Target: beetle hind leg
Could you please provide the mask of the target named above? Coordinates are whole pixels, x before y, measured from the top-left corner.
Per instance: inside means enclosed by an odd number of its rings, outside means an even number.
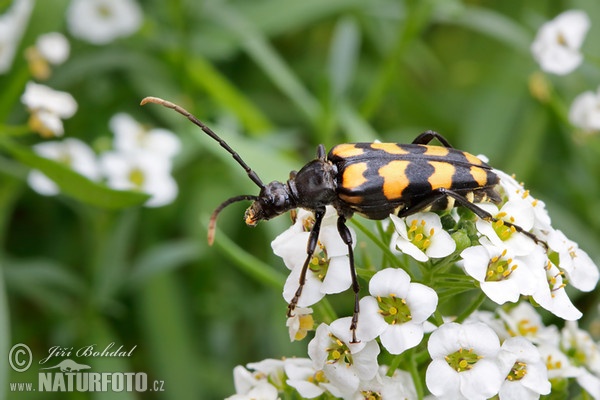
[[[354,258],[352,246],[353,240],[350,232],[346,224],[346,219],[343,215],[339,215],[337,223],[337,228],[341,238],[348,247],[348,251],[350,270],[352,281],[352,287],[354,294],[354,309],[350,329],[352,333],[352,339],[350,343],[359,343],[356,337],[356,330],[358,325],[359,309],[359,293],[360,287],[358,280],[354,263]]]
[[[432,141],[433,139],[437,139],[443,146],[449,148],[454,148],[447,139],[437,132],[435,131],[429,130],[424,132],[419,135],[413,140],[412,144],[417,144],[426,145]]]

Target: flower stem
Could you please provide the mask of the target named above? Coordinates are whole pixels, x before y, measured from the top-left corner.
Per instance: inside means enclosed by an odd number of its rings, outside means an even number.
[[[486,297],[485,293],[483,291],[479,292],[478,297],[472,302],[470,306],[465,309],[461,314],[460,313],[454,322],[461,323],[480,307],[483,302],[485,301]]]

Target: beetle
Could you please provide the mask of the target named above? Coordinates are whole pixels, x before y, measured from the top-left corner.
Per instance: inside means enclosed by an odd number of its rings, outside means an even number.
[[[488,164],[472,154],[453,148],[443,136],[434,131],[427,131],[419,135],[409,144],[385,143],[349,143],[336,145],[327,153],[322,144],[317,147],[317,156],[298,171],[292,171],[287,182],[273,181],[265,185],[259,177],[227,143],[196,117],[183,108],[171,102],[155,97],[145,97],[140,104],[155,103],[174,110],[186,117],[230,153],[260,190],[259,195],[239,195],[226,200],[215,209],[210,220],[208,232],[209,245],[213,243],[217,216],[228,205],[241,201],[253,201],[245,213],[245,224],[255,226],[259,221],[268,220],[299,207],[312,211],[315,217],[313,226],[308,239],[305,262],[302,267],[297,290],[288,307],[287,316],[292,316],[302,293],[309,264],[317,245],[321,223],[325,215],[326,206],[332,205],[338,213],[337,229],[342,240],[347,245],[354,298],[354,308],[350,327],[353,343],[358,342],[356,335],[359,311],[359,285],[355,268],[351,234],[345,222],[356,213],[368,219],[381,220],[392,214],[403,217],[426,210],[444,210],[459,206],[467,208],[483,220],[494,222],[499,221],[474,203],[479,202],[499,203],[502,199],[495,188],[499,181],[499,177]],[[538,243],[543,243],[532,234],[514,224],[501,220],[503,224],[526,235]],[[429,145],[436,138],[443,146]]]

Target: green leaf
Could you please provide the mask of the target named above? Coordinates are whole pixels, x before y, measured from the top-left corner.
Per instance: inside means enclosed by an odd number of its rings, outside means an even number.
[[[102,184],[94,182],[79,174],[61,163],[39,156],[27,148],[8,140],[4,139],[0,141],[0,147],[2,147],[18,160],[32,168],[39,170],[56,183],[60,188],[62,193],[82,202],[98,207],[112,209],[119,209],[143,204],[150,196],[139,192],[113,190]]]

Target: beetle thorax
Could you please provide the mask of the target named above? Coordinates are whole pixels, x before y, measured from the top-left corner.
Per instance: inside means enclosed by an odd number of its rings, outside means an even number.
[[[316,159],[312,161],[304,166],[288,183],[292,194],[296,200],[297,206],[311,210],[333,204],[337,197],[336,190],[336,168],[328,161]]]

